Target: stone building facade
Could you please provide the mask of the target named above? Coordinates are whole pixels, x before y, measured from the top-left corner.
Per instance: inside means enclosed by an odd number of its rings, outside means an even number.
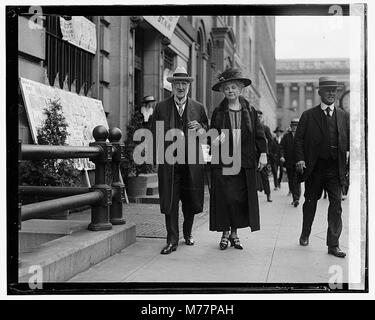
[[[166,79],[178,65],[184,66],[195,79],[191,87],[190,96],[204,104],[209,117],[223,97],[221,93],[214,92],[210,89],[216,81],[216,76],[227,67],[240,67],[253,81],[252,86],[246,89],[245,94],[254,106],[263,111],[266,123],[272,128],[276,126],[276,109],[277,105],[276,90],[275,31],[274,17],[250,16],[176,16],[177,23],[169,36],[164,33],[147,16],[84,16],[95,25],[97,49],[95,54],[83,50],[63,40],[59,25],[59,15],[46,16],[42,29],[30,30],[28,16],[18,16],[19,33],[19,46],[18,53],[19,75],[18,76],[102,100],[109,126],[118,126],[125,134],[127,125],[134,108],[140,107],[143,96],[152,95],[158,100],[164,99],[170,95],[172,89]],[[25,143],[31,143],[28,121],[22,106],[22,97],[20,93],[19,138]],[[160,16],[158,20],[167,21],[167,16]]]
[[[277,97],[278,102],[277,111],[277,121],[278,125],[285,129],[289,126],[291,119],[300,117],[303,111],[319,104],[320,100],[317,87],[319,77],[329,76],[335,78],[342,86],[338,92],[338,103],[342,95],[346,95],[350,90],[350,66],[349,59],[282,59],[276,61],[276,69]]]

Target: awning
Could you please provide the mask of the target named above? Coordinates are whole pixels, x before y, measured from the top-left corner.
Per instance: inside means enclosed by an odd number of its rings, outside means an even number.
[[[168,38],[171,39],[173,33],[178,21],[180,16],[143,16],[144,19],[154,27],[161,33]]]

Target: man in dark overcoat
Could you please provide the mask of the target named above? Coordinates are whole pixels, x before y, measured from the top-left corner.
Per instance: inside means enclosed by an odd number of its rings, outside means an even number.
[[[267,142],[267,153],[268,163],[269,161],[269,156],[270,146],[272,150],[272,147],[273,139],[270,128],[266,125],[264,123],[263,117],[263,113],[261,110],[257,110],[258,118],[265,134],[265,135]],[[264,192],[266,194],[267,198],[267,202],[272,202],[271,195],[271,191],[269,181],[269,171],[267,166],[264,166],[260,172],[261,179]]]
[[[280,162],[280,145],[281,143],[283,130],[279,127],[275,127],[277,128],[273,131],[276,135],[272,140],[272,144],[269,147],[269,155],[270,163],[274,181],[274,190],[276,191],[280,186],[283,172],[281,163]]]
[[[303,246],[308,245],[312,225],[316,210],[317,202],[321,197],[323,189],[327,191],[329,199],[327,240],[328,254],[343,258],[347,255],[339,248],[339,239],[342,229],[341,187],[345,184],[345,170],[349,155],[349,118],[346,112],[335,106],[338,84],[336,80],[328,77],[320,77],[319,82],[319,94],[322,102],[317,106],[303,112],[298,125],[295,138],[295,150],[297,170],[302,174],[302,181],[305,181],[305,201],[303,207],[303,224],[299,243]]]
[[[184,161],[173,164],[165,158],[163,153],[162,157],[164,161],[158,162],[158,177],[161,213],[165,215],[165,221],[167,232],[167,245],[162,249],[161,254],[169,254],[177,249],[179,238],[179,226],[178,222],[179,212],[179,202],[182,201],[182,210],[184,218],[183,227],[183,234],[186,245],[194,245],[194,240],[192,236],[192,228],[194,219],[194,215],[203,211],[204,195],[204,165],[199,163],[197,158],[193,163],[188,163],[188,157],[187,142],[189,130],[195,130],[200,134],[204,134],[208,128],[208,119],[203,105],[189,98],[188,95],[190,84],[194,79],[188,75],[184,67],[177,67],[173,75],[166,80],[172,84],[172,96],[165,100],[156,104],[152,121],[152,129],[154,140],[154,149],[156,153],[165,151],[174,142],[164,138],[168,130],[173,129],[178,129],[177,131],[185,141],[185,154],[183,155]],[[157,123],[164,125],[162,132],[157,133]],[[200,153],[200,147],[197,143],[195,152]],[[178,158],[177,152],[181,150],[175,149],[174,155]],[[154,156],[159,159],[160,154]]]
[[[297,175],[294,145],[295,134],[299,120],[297,119],[292,119],[290,126],[291,130],[286,133],[283,137],[280,146],[280,162],[284,164],[286,168],[287,172],[289,189],[291,192],[293,200],[291,204],[295,207],[299,206],[299,202],[301,191],[301,187],[300,182]]]

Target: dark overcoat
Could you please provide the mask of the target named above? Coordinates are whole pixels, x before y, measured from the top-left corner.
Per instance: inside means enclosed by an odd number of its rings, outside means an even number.
[[[249,220],[251,231],[255,231],[260,229],[259,207],[257,195],[255,175],[259,153],[267,153],[267,144],[264,129],[259,120],[256,111],[245,98],[240,97],[240,102],[242,107],[241,116],[241,167],[245,169],[248,194],[248,208]],[[211,174],[212,178],[210,204],[210,230],[215,231],[218,217],[222,208],[217,208],[215,198],[222,197],[226,194],[227,190],[220,190],[215,183],[215,175],[222,175],[222,169],[224,165],[219,161],[219,164],[211,165]],[[231,129],[231,126],[227,99],[224,99],[214,111],[211,120],[211,128],[215,128],[220,133],[222,129]],[[229,144],[229,152],[231,153],[233,142],[232,130],[227,141]]]
[[[290,168],[294,166],[295,166],[296,162],[295,159],[294,142],[294,138],[292,132],[287,132],[283,137],[280,144],[280,157],[284,157],[285,161],[284,165],[286,168]]]
[[[305,161],[306,168],[301,177],[301,181],[304,181],[309,178],[314,168],[319,156],[319,151],[323,148],[328,136],[328,130],[325,116],[321,109],[320,105],[308,110],[304,111],[299,121],[295,137],[294,146],[295,150],[296,162]],[[349,151],[349,115],[342,109],[335,107],[338,133],[338,164],[340,184],[345,185],[346,152]]]
[[[157,150],[165,151],[173,142],[165,140],[165,135],[168,130],[175,128],[175,115],[174,108],[176,108],[173,95],[169,98],[156,104],[152,119],[151,129],[153,134],[154,146],[154,159],[158,165],[158,183],[161,213],[165,214],[169,214],[172,207],[173,185],[174,169],[175,165],[166,162],[162,163],[158,162]],[[204,164],[188,164],[189,177],[187,185],[183,187],[188,192],[191,199],[191,206],[192,214],[196,214],[203,211],[204,195]],[[208,129],[208,119],[203,105],[189,98],[186,103],[185,110],[188,122],[195,120],[199,122],[205,131]],[[161,121],[164,126],[164,130],[157,135],[156,122]],[[200,146],[196,145],[197,155],[201,152]],[[184,134],[187,141],[188,134],[186,130]],[[164,149],[160,148],[163,143]]]

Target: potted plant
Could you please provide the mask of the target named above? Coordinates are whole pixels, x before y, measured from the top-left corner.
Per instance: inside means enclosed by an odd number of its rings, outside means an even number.
[[[153,166],[149,164],[142,164],[140,165],[135,163],[133,158],[133,154],[135,147],[141,142],[133,141],[134,133],[139,129],[144,128],[144,118],[142,114],[139,110],[135,110],[133,113],[131,118],[127,127],[127,132],[125,144],[125,161],[121,165],[121,170],[126,187],[127,193],[129,197],[137,198],[146,196],[147,190],[147,174],[154,172]]]
[[[78,186],[80,183],[80,171],[74,167],[74,162],[70,159],[41,159],[43,160],[22,161],[19,167],[19,179],[21,185],[46,186]],[[50,100],[44,111],[46,118],[41,128],[37,129],[37,143],[43,145],[66,145],[66,140],[68,136],[67,129],[68,125],[62,111],[62,106],[59,100]],[[35,197],[23,197],[23,204],[47,200],[39,196]],[[65,210],[64,213],[53,215],[56,217],[65,217],[69,213]],[[49,218],[54,217],[49,215]]]

